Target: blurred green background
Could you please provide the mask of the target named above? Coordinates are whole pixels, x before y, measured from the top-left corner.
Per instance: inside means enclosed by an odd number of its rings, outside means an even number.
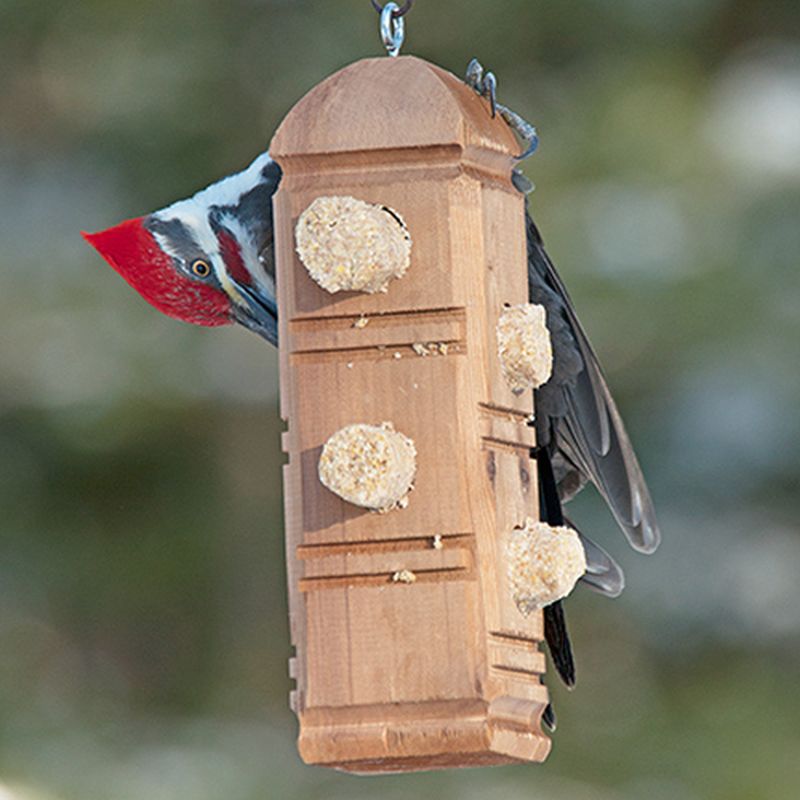
[[[582,497],[570,513],[616,555],[628,572],[628,593],[612,602],[579,588],[569,604],[580,679],[575,693],[552,688],[560,724],[547,765],[364,779],[303,766],[294,751],[295,721],[287,708],[289,639],[285,612],[276,355],[247,331],[194,329],[156,314],[86,247],[77,234],[153,210],[249,163],[296,100],[321,79],[352,60],[382,52],[369,1],[0,0],[0,800],[221,800],[430,797],[493,800],[796,800],[800,795],[800,452],[800,7],[796,0],[469,0],[418,0],[409,18],[406,49],[461,74],[472,55],[498,73],[500,99],[538,125],[543,143],[524,170],[537,185],[532,208],[608,373],[650,482],[665,534],[662,549],[648,560],[629,551],[597,497]]]

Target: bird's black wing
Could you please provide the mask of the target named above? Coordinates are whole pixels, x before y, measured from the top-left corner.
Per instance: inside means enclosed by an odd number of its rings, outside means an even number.
[[[541,237],[529,213],[527,221],[529,292],[531,302],[544,305],[553,346],[553,373],[551,379],[536,391],[536,427],[539,444],[549,450],[562,501],[568,500],[589,480],[597,487],[632,546],[642,552],[653,552],[659,544],[660,534],[649,492],[631,444],[596,357],[575,312],[568,294],[544,248]]]

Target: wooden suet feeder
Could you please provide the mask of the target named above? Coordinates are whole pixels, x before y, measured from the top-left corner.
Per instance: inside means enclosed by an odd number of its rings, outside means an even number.
[[[497,326],[504,309],[528,302],[524,198],[510,182],[514,156],[520,149],[507,123],[490,115],[488,103],[452,74],[414,57],[363,59],[316,86],[288,113],[269,149],[285,173],[274,201],[280,330],[281,406],[284,420],[286,537],[292,641],[297,651],[289,666],[296,685],[291,701],[300,723],[299,750],[304,761],[363,774],[544,760],[551,747],[539,724],[549,696],[540,678],[545,669],[541,611],[522,614],[515,603],[506,564],[508,537],[529,518],[538,519],[530,392],[515,393],[505,378],[498,354]],[[319,198],[352,198],[390,215],[363,223],[379,238],[382,224],[397,225],[410,240],[410,262],[377,291],[329,291],[314,280],[298,254],[297,227],[301,215]],[[351,425],[382,426],[385,422],[409,439],[416,453],[413,489],[402,504],[378,512],[346,501],[320,482],[320,452],[333,435]],[[352,270],[344,261],[353,248],[342,246],[342,264],[331,262],[331,270]],[[405,257],[398,237],[398,264]]]

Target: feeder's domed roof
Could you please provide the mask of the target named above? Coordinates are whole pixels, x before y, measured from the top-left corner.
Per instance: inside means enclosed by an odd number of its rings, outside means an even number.
[[[305,95],[287,115],[273,138],[269,152],[279,160],[283,156],[439,146],[457,146],[515,154],[520,150],[509,127],[499,116],[492,119],[488,103],[454,75],[421,59],[410,56],[365,59],[350,65],[324,80]]]

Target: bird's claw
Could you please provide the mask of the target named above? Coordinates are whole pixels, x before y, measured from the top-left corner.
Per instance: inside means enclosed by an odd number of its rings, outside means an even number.
[[[483,67],[477,58],[473,58],[469,63],[466,71],[465,82],[477,93],[481,96],[489,99],[493,119],[496,115],[497,109],[496,95],[497,79],[493,72],[485,72]]]
[[[483,80],[483,76],[484,70],[477,58],[473,58],[469,63],[466,70],[465,79],[465,83],[476,91],[477,93],[482,94]]]
[[[492,118],[496,118],[497,108],[496,96],[497,80],[493,72],[487,72],[484,76],[483,85],[484,83],[484,96],[489,96]]]
[[[523,151],[516,158],[517,161],[522,161],[526,159],[536,151],[539,141],[537,132],[534,126],[529,123],[518,114],[502,104],[498,104],[497,107],[501,116],[517,136],[524,143]]]
[[[519,192],[523,194],[530,194],[535,189],[533,182],[519,169],[515,167],[512,171],[512,183]]]
[[[504,120],[523,143],[523,152],[515,159],[520,162],[530,156],[536,149],[538,145],[538,136],[534,126],[529,123],[514,111],[496,101],[497,83],[496,76],[491,72],[485,72],[483,67],[476,57],[469,62],[464,81],[481,96],[489,99],[493,119],[498,112]]]

